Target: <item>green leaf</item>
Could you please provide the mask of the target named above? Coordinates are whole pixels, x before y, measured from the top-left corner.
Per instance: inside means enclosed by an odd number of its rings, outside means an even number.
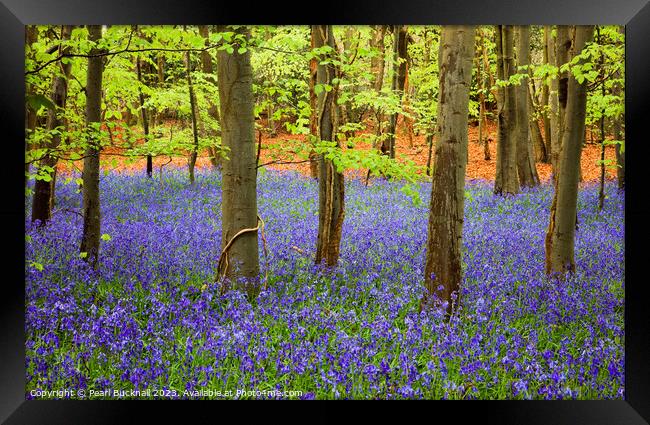
[[[85,258],[89,255],[88,254],[87,252],[80,252],[79,256],[81,257],[79,258]]]
[[[246,53],[247,49],[246,47],[240,47],[238,50],[238,54],[242,55],[242,54]]]
[[[39,271],[43,271],[44,268],[43,265],[37,262],[32,262],[31,265],[33,267]]]
[[[34,112],[38,112],[42,106],[47,109],[52,110],[57,110],[55,104],[49,99],[41,94],[36,94],[34,95],[30,95],[26,96],[26,100],[29,106]]]
[[[110,235],[105,233],[101,235],[101,239],[105,241],[110,241],[112,239]]]

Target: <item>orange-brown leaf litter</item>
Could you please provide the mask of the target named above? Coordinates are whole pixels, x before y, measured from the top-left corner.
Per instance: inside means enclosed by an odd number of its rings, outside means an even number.
[[[466,175],[466,179],[477,179],[494,180],[496,168],[496,125],[491,121],[487,127],[487,136],[489,140],[490,160],[484,160],[484,145],[478,143],[478,127],[470,125],[468,129],[469,144],[469,154]],[[283,145],[285,149],[304,143],[305,137],[281,133],[272,138],[263,132],[260,159],[261,164],[269,163],[277,160],[284,161],[299,161],[301,159],[279,154],[277,150],[267,148],[271,146]],[[123,149],[108,146],[102,152],[102,169],[131,173],[144,173],[146,168],[146,158],[128,159],[122,155]],[[409,138],[402,129],[398,131],[396,145],[396,156],[409,158],[419,165],[426,166],[428,151],[424,135],[415,135]],[[600,177],[600,161],[601,149],[600,144],[586,144],[582,151],[581,160],[582,182],[597,182]],[[188,163],[187,157],[158,156],[153,158],[153,171],[155,176],[171,167],[187,167]],[[269,169],[297,171],[309,176],[309,162],[298,163],[280,164],[275,163],[265,166]],[[537,162],[536,166],[541,182],[549,181],[551,173],[551,165]],[[58,170],[65,171],[82,170],[83,161],[76,161],[73,165],[68,162],[59,162]],[[207,152],[199,152],[196,164],[197,169],[211,167]],[[605,158],[615,164],[615,147],[609,144],[606,148]],[[616,171],[614,167],[605,167],[606,179],[616,179]],[[368,143],[357,142],[354,149],[372,149]],[[365,172],[356,171],[347,174],[365,175]]]

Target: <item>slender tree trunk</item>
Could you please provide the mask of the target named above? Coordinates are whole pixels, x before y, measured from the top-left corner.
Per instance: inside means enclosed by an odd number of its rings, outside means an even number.
[[[431,165],[433,146],[433,142],[434,134],[430,133],[426,135],[426,143],[428,147],[428,151],[426,167],[426,174],[427,176],[431,176]]]
[[[190,100],[191,112],[191,119],[193,138],[193,145],[188,163],[189,167],[189,176],[190,184],[194,185],[195,179],[195,166],[198,154],[199,144],[198,137],[197,122],[196,103],[191,74],[191,62],[190,51],[185,52],[186,71],[186,75]]]
[[[529,117],[528,122],[530,133],[534,143],[537,162],[548,163],[548,156],[546,148],[547,145],[544,142],[540,128],[537,119],[534,118],[530,119]],[[533,89],[529,85],[528,98],[528,104],[529,110],[533,111],[537,109],[533,102]]]
[[[474,26],[443,26],[438,61],[440,65],[437,129],[438,136],[433,174],[428,230],[425,276],[426,294],[420,306],[426,306],[431,300],[445,309],[449,316],[459,304],[460,286],[462,274],[461,250],[464,213],[464,186],[468,141],[467,126],[473,52],[475,43],[474,36],[475,30]]]
[[[39,168],[53,169],[47,173],[50,180],[37,179],[35,183],[34,193],[32,207],[32,222],[39,220],[42,227],[50,220],[51,216],[55,185],[56,167],[58,160],[56,152],[51,152],[44,155],[40,161]],[[57,107],[57,111],[49,110],[46,127],[50,131],[65,124],[60,109],[65,108],[67,95],[67,80],[70,74],[71,66],[71,62],[63,63],[58,63],[57,73],[53,79],[52,94],[52,101]],[[60,134],[53,134],[51,140],[46,147],[50,151],[55,151],[59,146],[61,139]],[[64,25],[61,32],[61,41],[69,40],[73,27],[74,26]],[[60,54],[65,54],[69,52],[69,47],[60,47]]]
[[[149,127],[149,119],[147,111],[144,106],[145,98],[140,88],[138,88],[140,106],[141,108],[141,115],[143,126],[144,133],[145,137],[145,143],[148,143]],[[142,84],[143,83],[142,72],[142,66],[139,54],[136,58],[136,70],[137,74],[138,82]],[[149,153],[147,156],[146,172],[148,177],[151,178],[153,169],[152,157]],[[137,32],[138,26],[134,24],[133,30]],[[160,76],[162,71],[160,64],[158,72]],[[129,119],[125,122],[129,123]],[[130,117],[130,111],[129,114]]]
[[[580,158],[582,149],[582,143],[585,127],[587,92],[586,81],[581,84],[570,74],[567,84],[566,117],[564,124],[562,147],[562,153],[559,163],[560,171],[555,180],[555,192],[551,208],[550,221],[545,240],[546,262],[546,273],[564,275],[575,270],[574,251],[576,221],[577,217],[577,202]],[[576,26],[575,49],[577,55],[593,37],[593,26]]]
[[[541,142],[544,144],[544,156],[539,159],[539,162],[548,163],[548,158],[546,152],[546,145],[550,146],[551,130],[551,124],[548,110],[550,99],[550,90],[549,85],[542,83],[542,98],[541,103],[542,107],[540,109],[542,110],[544,134]],[[548,41],[551,36],[551,26],[544,26],[543,33],[544,37],[543,48],[543,63],[548,65],[550,60],[549,51],[549,43]],[[532,77],[532,72],[529,73]]]
[[[344,215],[344,180],[343,173],[337,171],[332,161],[319,154],[319,223],[315,261],[317,265],[324,261],[327,266],[335,266],[338,262]],[[320,140],[333,141],[340,147],[336,137],[337,127],[336,88],[328,92],[324,91],[318,94],[318,128]],[[328,25],[312,26],[316,47],[329,46],[335,49],[336,44],[334,38],[332,26]],[[336,75],[336,70],[333,64],[317,64],[317,84],[325,84],[334,85],[332,81]]]
[[[378,55],[371,58],[371,69],[374,76],[373,87],[376,92],[381,92],[384,77],[385,57],[385,47],[384,40],[387,29],[387,25],[378,25],[373,27],[373,33],[370,42],[370,47],[378,49],[379,51]]]
[[[560,132],[559,113],[559,76],[552,79],[549,86],[549,119],[550,131],[548,136],[546,136],[546,149],[548,159],[552,166],[553,174],[555,171],[560,144],[559,141]],[[547,49],[549,60],[549,64],[556,66],[558,65],[556,44],[557,38],[557,33],[554,37],[550,26],[547,36]]]
[[[477,143],[482,146],[483,140],[483,121],[485,113],[484,108],[485,104],[483,90],[483,84],[481,70],[481,63],[479,59],[476,59],[477,79],[477,83],[479,91],[479,109],[478,130],[478,134]]]
[[[254,129],[254,104],[252,88],[252,70],[250,60],[250,50],[240,54],[236,45],[233,53],[229,54],[224,50],[219,50],[217,63],[223,146],[229,149],[229,158],[223,161],[222,204],[222,240],[221,247],[225,252],[219,265],[219,274],[226,276],[229,282],[234,283],[240,278],[244,279],[244,285],[252,298],[257,292],[257,281],[259,274],[258,230],[242,232],[237,238],[237,234],[245,229],[255,229],[258,224],[257,212],[256,179],[257,174]],[[249,33],[247,27],[240,27],[233,31],[247,38]],[[230,31],[224,26],[219,26],[219,32]]]
[[[315,92],[315,87],[317,80],[318,59],[312,58],[309,65],[310,67],[309,93],[310,99],[310,108],[311,112],[310,117],[310,134],[314,140],[318,138],[318,109],[317,96]],[[310,168],[310,173],[312,178],[317,179],[319,174],[318,164],[319,164],[318,154],[312,149],[309,154]],[[314,49],[316,46],[316,37],[313,25],[310,29],[311,48]]]
[[[103,57],[88,57],[87,81],[86,86],[86,123],[88,134],[88,146],[86,147],[82,177],[83,183],[83,234],[79,252],[86,252],[85,260],[95,269],[98,267],[101,224],[99,181],[101,141],[99,137],[101,118],[102,82],[103,70]],[[89,41],[98,42],[102,36],[102,25],[88,25]],[[90,53],[91,55],[100,53],[101,49],[93,48]]]
[[[599,197],[599,202],[598,206],[599,210],[602,210],[604,206],[605,194],[605,139],[606,141],[605,132],[605,108],[601,109],[600,128],[600,142],[601,146],[600,165]],[[601,77],[605,79],[604,62],[604,56],[601,54],[600,61],[600,69]],[[606,92],[604,80],[601,84],[601,94],[605,99]],[[597,38],[597,43],[601,44],[600,28],[596,26]]]
[[[401,100],[406,79],[407,69],[406,59],[407,41],[407,30],[400,25],[393,25],[393,71],[391,88],[393,93],[397,95]],[[390,117],[389,128],[389,137],[383,141],[381,148],[382,153],[389,156],[391,158],[395,158],[395,144],[398,113],[393,112]],[[400,59],[405,61],[400,63]]]
[[[482,53],[483,61],[483,65],[486,73],[488,77],[488,81],[490,85],[490,90],[498,104],[499,100],[498,90],[493,89],[495,83],[493,75],[491,69],[486,46],[485,43],[485,37],[482,29],[478,29],[480,37],[480,45]],[[488,134],[484,141],[484,160],[489,161],[491,157],[489,146],[490,136],[486,127],[486,131]],[[488,123],[486,115],[487,110],[485,104],[483,107],[483,112],[484,124],[487,125]]]
[[[517,148],[516,139],[517,135],[516,116],[516,93],[513,86],[499,87],[498,104],[498,137],[496,167],[496,173],[494,193],[500,195],[515,194],[519,192],[519,179],[517,173]],[[496,27],[497,41],[497,70],[499,80],[508,80],[515,72],[513,52],[513,26],[500,25]]]
[[[146,109],[144,105],[145,99],[141,89],[139,89],[139,98],[141,109],[141,115],[143,124],[143,128],[145,137],[145,143],[148,143],[149,129],[149,125],[148,114]],[[152,156],[148,153],[147,158],[146,172],[148,177],[151,178],[153,169]],[[138,81],[142,83],[141,62],[140,57],[137,57],[136,62]]]
[[[208,81],[216,86],[217,84],[215,79],[212,58],[209,51],[205,50],[201,52],[201,58],[202,70]],[[208,150],[209,156],[213,169],[219,169],[221,166],[221,156],[218,154],[216,146],[217,144],[215,139],[214,144],[215,145],[209,147]],[[208,99],[208,114],[219,126],[220,119],[219,108],[217,102]],[[209,45],[209,30],[207,25],[198,25],[199,34],[204,38],[206,46]],[[214,138],[214,139],[221,137],[220,131],[207,130],[207,134],[211,139]]]
[[[567,102],[568,78],[568,72],[564,71],[559,74],[557,82],[557,99],[558,105],[557,109],[556,128],[552,130],[553,134],[552,141],[551,160],[553,175],[557,175],[559,168],[559,159],[562,148],[565,114]],[[570,27],[565,25],[558,25],[556,41],[555,45],[556,51],[555,59],[557,68],[569,61],[571,48]]]
[[[529,135],[529,117],[528,98],[529,94],[528,87],[528,80],[523,80],[520,85],[514,87],[516,98],[516,128],[517,136],[516,140],[517,158],[517,167],[520,185],[528,187],[533,187],[539,185],[539,179],[535,164],[535,160],[532,154],[532,146]],[[526,66],[530,64],[530,31],[529,26],[518,26],[517,66]]]

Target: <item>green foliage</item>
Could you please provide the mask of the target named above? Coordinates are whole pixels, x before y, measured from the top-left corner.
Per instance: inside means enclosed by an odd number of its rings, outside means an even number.
[[[389,30],[384,37],[384,74],[382,89],[375,90],[372,62],[381,52],[370,44],[375,30],[367,26],[334,26],[337,47],[311,48],[309,26],[253,26],[248,38],[235,32],[236,25],[219,32],[211,25],[207,41],[194,26],[117,26],[105,27],[97,45],[89,40],[87,28],[75,27],[68,41],[60,41],[60,26],[36,26],[37,41],[26,47],[26,80],[29,90],[25,103],[36,113],[39,125],[27,134],[26,161],[33,165],[29,178],[48,180],[52,169],[37,166],[46,154],[71,163],[81,160],[89,141],[102,147],[120,148],[125,156],[136,159],[144,155],[185,156],[194,150],[191,128],[189,94],[186,76],[185,49],[194,49],[189,56],[198,117],[199,149],[213,148],[224,157],[228,153],[221,147],[219,122],[211,112],[219,103],[216,69],[217,53],[238,54],[251,53],[256,118],[264,118],[258,129],[269,134],[283,130],[291,135],[304,136],[304,142],[292,142],[283,147],[270,145],[274,159],[305,160],[312,149],[327,151],[340,169],[368,168],[372,175],[393,175],[409,179],[415,168],[403,159],[389,161],[377,152],[367,153],[350,149],[362,142],[377,147],[387,138],[386,125],[389,115],[396,113],[413,120],[416,134],[430,134],[435,130],[438,93],[438,50],[440,26],[408,26],[408,85],[404,94],[394,93],[390,88],[393,69],[392,36]],[[481,82],[474,65],[469,104],[470,118],[479,117],[479,95],[483,94],[489,107],[494,108],[493,89],[501,86],[534,83],[537,95],[564,71],[571,72],[576,79],[588,85],[587,125],[594,126],[603,116],[610,122],[624,115],[624,37],[616,26],[598,26],[600,36],[569,62],[559,67],[535,61],[505,81],[496,81],[492,88],[488,76],[496,77],[496,56],[493,26],[478,27],[475,63],[481,65]],[[309,61],[313,58],[323,65],[334,65],[337,74],[331,84],[315,84],[315,95],[335,91],[339,108],[337,138],[348,147],[334,152],[332,146],[319,144],[310,133],[310,118],[315,112],[310,108]],[[105,56],[104,63],[102,113],[102,127],[86,128],[85,119],[87,58],[71,57],[43,66],[57,58],[66,46],[74,54],[88,54],[93,47],[116,53],[123,50],[147,50]],[[61,61],[71,65],[66,106],[58,111],[51,100],[53,79],[62,75]],[[533,51],[542,49],[542,28],[533,27],[531,34]],[[203,74],[200,49],[204,49],[213,64],[213,74]],[[51,111],[66,124],[49,130],[43,124]],[[145,138],[142,128],[143,108],[149,119],[150,134]],[[530,114],[536,118],[549,112],[545,105]],[[141,79],[136,72],[136,61],[141,63]],[[376,131],[366,131],[372,121]],[[490,70],[485,68],[484,55]]]

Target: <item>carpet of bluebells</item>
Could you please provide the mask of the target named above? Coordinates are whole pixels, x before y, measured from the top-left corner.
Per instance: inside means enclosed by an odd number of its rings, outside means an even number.
[[[546,185],[506,199],[492,195],[492,182],[467,181],[461,308],[448,322],[436,311],[417,312],[423,290],[423,275],[430,183],[416,188],[422,202],[415,202],[398,183],[375,181],[368,188],[359,180],[346,181],[346,212],[339,266],[329,272],[313,265],[317,226],[317,182],[294,173],[261,172],[258,184],[259,213],[265,222],[268,257],[260,250],[261,275],[268,271],[268,286],[252,303],[238,290],[221,295],[214,279],[220,243],[220,175],[206,170],[199,174],[195,186],[188,186],[185,170],[176,170],[154,179],[110,172],[102,175],[102,233],[100,270],[92,272],[78,253],[82,229],[78,185],[59,178],[53,220],[42,229],[28,222],[30,198],[26,196],[26,397],[33,390],[163,390],[180,398],[193,398],[185,391],[290,390],[302,392],[301,398],[564,399],[622,399],[624,395],[624,196],[609,182],[604,210],[597,212],[597,185],[588,185],[580,191],[576,251],[577,273],[564,283],[551,282],[544,276],[544,239],[553,187]]]

